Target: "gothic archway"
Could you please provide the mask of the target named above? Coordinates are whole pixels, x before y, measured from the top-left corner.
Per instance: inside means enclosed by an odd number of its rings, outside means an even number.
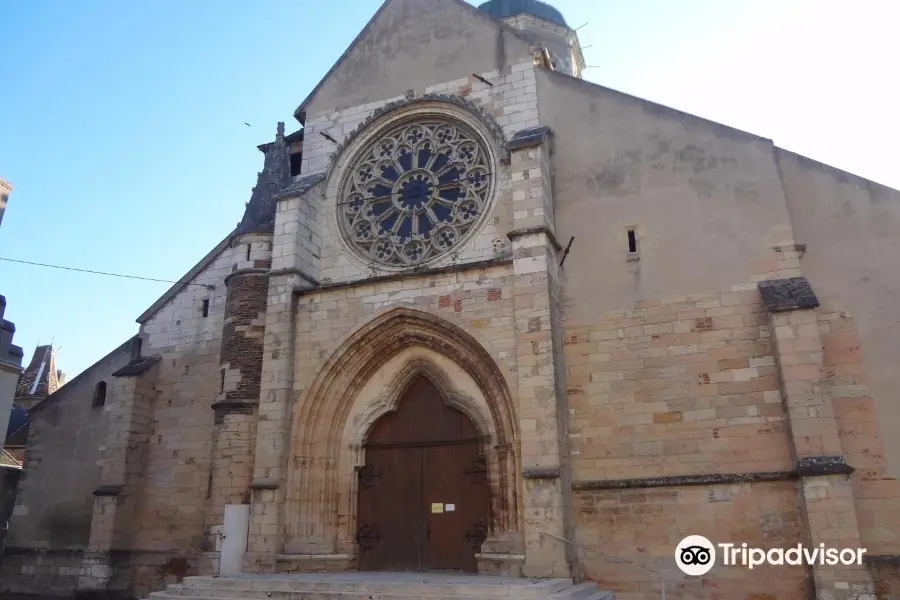
[[[287,526],[285,552],[295,554],[356,554],[357,469],[364,465],[364,444],[371,426],[382,416],[396,409],[403,390],[412,379],[423,374],[439,389],[446,402],[466,415],[477,429],[487,457],[491,500],[491,516],[488,540],[516,538],[520,530],[518,464],[518,435],[516,409],[504,373],[484,346],[458,326],[427,312],[397,307],[371,320],[344,340],[328,358],[294,410],[291,444],[291,463],[288,475],[285,522]],[[402,363],[395,366],[384,381],[384,370],[391,361]],[[472,383],[468,388],[460,383],[464,378]]]

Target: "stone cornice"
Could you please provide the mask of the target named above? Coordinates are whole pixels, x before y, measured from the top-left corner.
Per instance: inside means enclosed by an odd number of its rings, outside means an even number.
[[[233,278],[246,275],[256,275],[263,274],[268,275],[271,270],[267,268],[251,267],[249,268],[239,269],[228,274],[224,279],[224,283],[227,287],[228,284]]]
[[[513,230],[507,233],[507,237],[512,241],[520,237],[542,233],[546,235],[556,251],[559,251],[563,248],[556,238],[552,230],[547,225],[541,225],[539,226],[527,227]]]
[[[268,276],[273,277],[289,275],[296,275],[314,287],[319,287],[322,285],[318,280],[299,269],[295,268],[286,268],[284,269],[272,270],[268,271]]]
[[[764,302],[769,312],[776,313],[804,309],[811,309],[819,306],[819,302],[809,283],[805,277],[796,277],[787,279],[762,281],[758,286]]]
[[[506,143],[506,149],[510,152],[518,150],[525,149],[542,145],[552,131],[547,126],[544,126],[522,130],[516,133],[511,140]]]
[[[836,475],[849,475],[855,471],[839,456],[824,456],[799,459],[795,469],[783,471],[693,475],[681,475],[622,479],[573,481],[572,489],[578,491],[629,489],[707,485],[766,482],[789,481],[805,477]]]
[[[93,490],[93,495],[98,497],[103,496],[117,496],[121,493],[123,486],[121,485],[102,485]]]
[[[321,284],[313,288],[295,288],[295,294],[304,295],[309,293],[351,288],[361,286],[405,279],[412,277],[421,277],[479,269],[483,269],[512,264],[512,259],[508,257],[498,258],[472,262],[455,264],[439,267],[417,270],[406,270],[385,275],[345,282]]]
[[[552,479],[558,479],[560,476],[560,467],[532,467],[523,469],[523,478],[531,480]]]
[[[641,478],[582,481],[573,481],[572,490],[581,491],[627,489],[663,487],[672,487],[721,484],[784,481],[796,479],[796,473],[792,471],[776,471],[771,472],[734,473],[726,474],[690,475],[650,477]]]
[[[800,458],[797,462],[796,473],[800,476],[816,476],[845,474],[850,475],[856,470],[848,465],[843,457],[839,456],[816,456]]]

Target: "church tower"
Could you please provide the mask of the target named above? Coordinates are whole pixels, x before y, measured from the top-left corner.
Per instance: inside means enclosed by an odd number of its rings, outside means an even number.
[[[549,4],[536,0],[490,0],[479,5],[478,9],[484,12],[508,26],[520,31],[530,38],[535,45],[541,45],[546,50],[549,60],[549,66],[554,70],[562,72],[581,79],[585,63],[576,31],[569,26],[560,12]]]
[[[214,405],[215,419],[212,465],[209,482],[210,506],[206,525],[211,529],[222,524],[225,504],[249,504],[249,486],[252,476],[257,414],[260,394],[268,287],[268,275],[271,265],[276,204],[273,198],[291,182],[290,157],[284,132],[284,123],[279,123],[275,141],[258,147],[265,155],[264,164],[242,218],[232,236],[230,246],[231,272],[225,279],[227,290],[220,356],[219,391]]]

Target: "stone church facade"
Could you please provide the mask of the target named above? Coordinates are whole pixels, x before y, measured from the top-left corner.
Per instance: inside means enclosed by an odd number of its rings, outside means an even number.
[[[340,570],[454,570],[528,577],[567,577],[596,581],[625,599],[658,598],[660,576],[670,598],[893,598],[899,593],[900,519],[900,443],[889,435],[900,426],[896,365],[900,320],[889,307],[900,291],[894,260],[900,233],[900,193],[778,148],[770,141],[586,82],[576,33],[558,12],[543,3],[493,0],[477,8],[456,0],[388,0],[294,114],[303,129],[263,145],[264,168],[237,228],[138,319],[141,333],[49,397],[32,413],[24,471],[2,567],[2,592],[144,594],[184,575],[220,572],[229,510],[242,507],[249,514],[240,568],[246,573]],[[718,565],[704,577],[685,577],[675,565],[674,548],[688,534],[763,548],[803,545],[867,548],[863,566],[763,567],[753,571]]]

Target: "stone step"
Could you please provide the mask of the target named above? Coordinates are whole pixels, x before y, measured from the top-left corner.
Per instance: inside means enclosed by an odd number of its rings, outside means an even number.
[[[614,596],[609,592],[603,592],[599,590],[594,583],[584,583],[571,586],[549,596],[549,600],[614,600]]]
[[[259,600],[312,600],[310,593],[324,594],[322,598],[340,598],[355,600],[355,595],[360,595],[361,600],[369,600],[369,596],[390,600],[391,596],[399,596],[398,600],[409,600],[413,597],[450,598],[462,598],[466,600],[512,598],[519,600],[543,600],[574,585],[571,579],[519,580],[468,577],[439,579],[434,581],[418,581],[410,578],[394,580],[388,577],[375,576],[370,579],[362,577],[349,580],[323,577],[319,579],[310,577],[300,578],[234,578],[188,577],[180,584],[170,585],[164,593],[167,598],[151,595],[155,599],[162,600],[192,598],[207,600],[229,600],[236,599]],[[580,600],[580,596],[573,596],[564,600]]]
[[[466,596],[424,595],[420,593],[412,594],[387,594],[368,592],[345,592],[300,591],[294,593],[295,600],[410,600],[427,599],[442,600],[448,598],[464,598],[468,600],[496,600],[499,596],[484,596],[470,595]],[[611,592],[602,592],[593,587],[589,594],[577,596],[577,600],[616,600]],[[165,592],[154,592],[149,595],[154,600],[183,600],[183,596],[169,594]],[[557,595],[545,596],[545,599],[557,600]],[[208,600],[227,600],[223,598],[209,597]],[[571,600],[569,596],[559,597]],[[505,598],[515,598],[515,596],[508,596]]]
[[[293,600],[415,600],[425,598],[441,599],[462,597],[466,600],[496,600],[503,597],[495,595],[490,596],[468,595],[463,596],[438,594],[428,594],[416,593],[410,594],[378,593],[370,591],[295,591],[291,592],[274,592],[272,598],[277,598],[276,594],[292,594]],[[615,600],[613,593],[599,590],[592,584],[584,584],[579,586],[573,586],[557,593],[542,597],[550,600]],[[149,595],[152,600],[183,600],[185,596],[167,592],[154,592]],[[204,596],[205,600],[231,600],[239,596],[218,597],[214,596]],[[510,599],[518,596],[505,596]],[[237,590],[246,592],[251,590]]]

